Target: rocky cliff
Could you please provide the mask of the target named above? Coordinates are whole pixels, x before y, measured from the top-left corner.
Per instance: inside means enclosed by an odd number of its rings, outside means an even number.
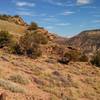
[[[80,48],[82,50],[87,53],[94,52],[99,49],[100,49],[100,29],[95,29],[97,30],[90,30],[84,31],[77,35],[71,38],[67,41],[67,44],[72,46]]]
[[[0,15],[0,19],[3,20],[17,24],[23,26],[27,26],[27,25],[21,17],[17,15],[16,16],[4,15]]]

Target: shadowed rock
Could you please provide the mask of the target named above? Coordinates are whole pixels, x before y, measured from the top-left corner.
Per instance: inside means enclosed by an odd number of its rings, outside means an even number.
[[[6,93],[1,93],[0,96],[0,100],[7,100],[7,98],[5,97],[7,97]]]

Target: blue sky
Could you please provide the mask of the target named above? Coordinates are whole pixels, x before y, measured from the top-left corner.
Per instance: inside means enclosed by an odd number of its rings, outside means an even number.
[[[27,23],[31,23],[29,22],[34,21],[36,22],[41,26],[47,29],[51,32],[58,34],[62,36],[72,36],[84,30],[91,29],[95,29],[100,28],[100,0],[0,0],[0,13],[14,15],[18,15],[22,16]]]

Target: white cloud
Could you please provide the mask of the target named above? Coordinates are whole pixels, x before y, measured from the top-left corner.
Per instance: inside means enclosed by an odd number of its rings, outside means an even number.
[[[91,0],[77,0],[77,4],[80,5],[84,5],[92,3],[91,2]]]
[[[29,7],[34,7],[35,5],[35,3],[23,2],[16,2],[16,5],[20,7],[26,6]]]
[[[80,24],[80,27],[82,27],[86,25]]]
[[[100,20],[93,20],[95,21],[91,21],[94,23],[100,23]]]
[[[75,12],[70,11],[66,11],[60,14],[61,15],[66,15],[64,16],[68,15],[71,15],[75,13]]]
[[[64,5],[67,7],[72,7],[76,5],[73,3],[68,4]]]
[[[47,17],[49,18],[43,18],[42,20],[46,22],[54,22],[52,23],[57,22],[60,21],[58,19],[54,17],[55,18],[51,17]]]
[[[34,11],[35,12],[31,11],[33,12],[29,11],[29,9],[18,9],[18,11],[16,11],[16,14],[19,15],[24,16],[37,17],[41,16],[42,17],[46,16],[46,13],[39,13],[39,14]]]
[[[68,26],[72,24],[69,23],[59,23],[55,25],[59,26]]]
[[[54,17],[56,16],[53,15],[49,16],[49,18],[56,18]]]
[[[15,12],[19,15],[26,16],[31,16],[34,15],[30,12],[22,11],[20,11]]]
[[[60,6],[65,6],[65,2],[64,4],[61,0],[43,0],[43,1],[53,5]]]
[[[48,29],[53,29],[53,27],[51,26],[48,26],[44,28]]]

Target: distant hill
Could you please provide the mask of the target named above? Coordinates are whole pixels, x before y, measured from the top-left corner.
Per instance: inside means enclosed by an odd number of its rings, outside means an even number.
[[[66,45],[67,42],[67,46],[65,46],[65,47],[69,46],[80,49],[82,51],[88,53],[94,52],[100,48],[100,29],[91,30],[87,30],[82,32],[75,36],[71,38],[65,38],[52,33],[48,32],[49,31],[45,29],[38,26],[38,28],[34,31],[38,31],[37,32],[42,34],[46,36],[50,42],[51,41],[53,43],[55,43],[61,45]],[[30,25],[29,25],[19,16],[2,15],[0,15],[0,16],[0,30],[4,30],[10,32],[12,34],[17,35],[15,36],[20,36],[24,34],[27,31],[31,32],[29,31],[31,30],[27,30]]]
[[[21,17],[17,16],[1,15],[0,18],[0,32],[1,30],[0,41],[1,45],[0,52],[0,100],[99,100],[100,96],[100,68],[92,66],[92,65],[87,59],[88,57],[84,55],[83,54],[78,48],[79,48],[85,52],[92,52],[100,48],[100,30],[94,30],[84,31],[79,34],[78,35],[71,38],[62,37],[57,35],[53,33],[47,32],[49,31],[39,26],[34,21],[32,25],[27,25]],[[66,42],[67,40],[67,44],[66,46]],[[14,40],[16,41],[11,41]],[[36,57],[35,59],[33,58]]]
[[[82,50],[87,53],[91,52],[95,52],[96,50],[100,49],[100,29],[95,29],[97,30],[90,30],[84,31],[77,35],[73,37],[68,40],[67,39],[67,44],[75,47],[78,47]]]
[[[16,15],[17,16],[5,15],[0,15],[0,30],[2,30],[10,32],[12,34],[21,36],[19,35],[21,35],[27,31],[31,32],[29,31],[31,30],[27,30],[29,29],[27,28],[31,26],[27,24],[20,16]],[[46,36],[47,36],[47,38],[51,41],[59,42],[63,40],[63,38],[55,34],[48,32],[49,31],[43,28],[39,27],[38,27],[36,31]]]

